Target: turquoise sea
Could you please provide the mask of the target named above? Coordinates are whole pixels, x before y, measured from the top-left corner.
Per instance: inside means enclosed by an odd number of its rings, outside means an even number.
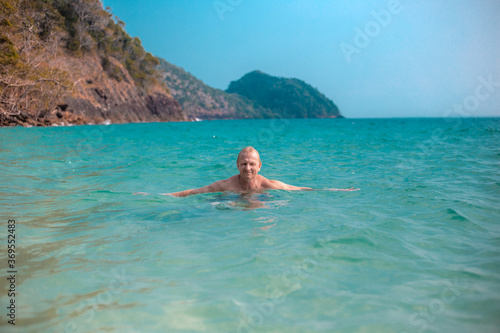
[[[500,118],[449,118],[445,119],[371,119],[247,120],[34,128],[0,128],[0,208],[1,315],[0,332],[409,332],[500,332]],[[319,191],[273,191],[252,195],[217,193],[178,198],[159,194],[203,186],[237,173],[235,162],[238,151],[249,144],[259,150],[263,164],[260,175],[294,185],[313,187]],[[9,219],[15,220],[15,326],[8,323],[9,287],[7,240]],[[321,189],[359,187],[357,192],[334,192]]]

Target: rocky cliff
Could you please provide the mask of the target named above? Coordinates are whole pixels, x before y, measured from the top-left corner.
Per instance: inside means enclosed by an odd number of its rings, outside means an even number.
[[[123,29],[124,23],[113,19],[111,14],[103,9],[100,0],[45,1],[41,0],[0,0],[0,126],[40,126],[54,125],[171,121],[182,121],[187,119],[182,111],[180,104],[174,99],[161,79],[156,67],[158,60],[144,50],[138,38],[131,38]]]
[[[59,113],[64,114],[72,118],[79,117],[86,120],[86,123],[98,123],[107,122],[117,123],[140,122],[171,121],[181,121],[186,120],[179,103],[161,86],[151,86],[147,92],[137,88],[127,70],[115,58],[109,58],[118,71],[122,78],[120,81],[110,78],[103,69],[97,57],[89,57],[84,61],[77,59],[75,66],[79,69],[78,73],[73,74],[75,84],[73,93],[63,99],[65,103],[57,106],[56,110],[51,113],[52,118]]]

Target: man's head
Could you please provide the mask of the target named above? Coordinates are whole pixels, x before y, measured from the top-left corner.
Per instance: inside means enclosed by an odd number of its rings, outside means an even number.
[[[248,146],[241,150],[238,156],[237,161],[237,166],[240,173],[240,176],[247,180],[250,180],[254,178],[260,170],[262,165],[259,154],[253,147]]]

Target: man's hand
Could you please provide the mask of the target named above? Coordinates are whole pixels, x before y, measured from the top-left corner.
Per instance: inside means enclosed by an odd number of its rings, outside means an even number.
[[[191,194],[195,194],[197,193],[192,193],[196,190],[186,190],[184,191],[172,193],[162,193],[159,195],[166,195],[176,197],[183,197],[187,196]]]

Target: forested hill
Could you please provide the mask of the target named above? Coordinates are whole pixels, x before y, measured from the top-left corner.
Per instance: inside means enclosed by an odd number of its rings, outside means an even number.
[[[163,77],[175,99],[178,100],[187,116],[191,119],[231,119],[262,118],[335,118],[342,117],[334,103],[308,84],[296,79],[286,79],[275,77],[256,71],[248,74],[239,80],[231,83],[228,90],[224,91],[210,87],[186,71],[160,58],[160,63],[159,67],[163,73]]]
[[[56,124],[114,123],[182,120],[186,119],[178,103],[170,94],[157,69],[158,59],[144,50],[139,39],[130,37],[124,30],[125,24],[111,14],[110,9],[104,10],[99,0],[0,0],[0,125],[9,126],[13,125],[42,126]]]
[[[342,118],[338,108],[335,104],[316,89],[299,79],[275,77],[264,73],[260,71],[252,71],[236,81],[231,82],[226,92],[239,94],[257,103],[263,107],[281,115],[284,118]]]

